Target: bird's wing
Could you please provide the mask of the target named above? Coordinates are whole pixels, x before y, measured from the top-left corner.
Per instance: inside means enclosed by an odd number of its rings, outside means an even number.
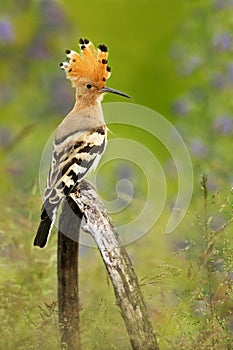
[[[101,126],[86,130],[79,131],[66,136],[66,137],[55,140],[53,150],[51,165],[46,187],[44,202],[49,198],[49,202],[54,204],[59,203],[64,196],[71,192],[72,188],[85,177],[89,174],[88,173],[96,167],[101,156],[104,151],[106,144],[106,134],[107,130],[106,125],[101,125]]]

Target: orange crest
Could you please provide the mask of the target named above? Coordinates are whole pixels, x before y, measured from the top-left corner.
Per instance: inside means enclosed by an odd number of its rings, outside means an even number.
[[[81,51],[81,55],[72,50],[66,50],[68,62],[64,62],[60,64],[61,68],[65,70],[67,79],[71,80],[74,86],[77,85],[74,83],[80,79],[85,78],[95,85],[96,87],[100,89],[106,85],[106,82],[109,78],[111,74],[110,72],[111,70],[107,63],[108,53],[106,45],[99,45],[98,50],[96,50],[93,44],[89,40],[85,39],[81,39],[79,40]]]

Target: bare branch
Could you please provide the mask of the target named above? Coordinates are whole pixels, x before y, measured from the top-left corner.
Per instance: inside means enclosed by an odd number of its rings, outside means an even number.
[[[77,205],[84,216],[86,223],[83,228],[85,231],[89,232],[95,241],[101,254],[113,285],[117,303],[120,308],[130,339],[133,350],[159,350],[156,339],[146,308],[142,293],[140,289],[137,277],[135,273],[130,259],[122,243],[118,234],[115,229],[106,209],[93,188],[88,181],[83,180],[74,193],[69,195]]]

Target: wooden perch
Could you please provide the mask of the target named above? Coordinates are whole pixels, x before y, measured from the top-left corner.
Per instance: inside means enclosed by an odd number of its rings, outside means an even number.
[[[58,233],[57,260],[58,292],[59,327],[60,329],[61,349],[77,350],[80,349],[80,338],[79,315],[80,308],[79,307],[78,280],[78,248],[79,234],[82,215],[78,208],[72,200],[69,197],[63,204],[59,224],[60,231]],[[73,213],[70,208],[71,207],[76,214],[75,225],[70,225]],[[62,232],[67,233],[64,236]],[[73,239],[68,238],[73,236]]]
[[[120,308],[130,339],[133,350],[159,350],[155,335],[148,315],[142,293],[140,289],[137,277],[135,273],[130,259],[122,243],[118,234],[115,229],[106,209],[93,188],[88,181],[84,180],[70,196],[77,205],[84,217],[86,222],[82,229],[87,232],[90,233],[96,243],[101,254],[113,285],[117,303]],[[68,218],[64,218],[68,224]],[[80,229],[76,226],[76,230]]]

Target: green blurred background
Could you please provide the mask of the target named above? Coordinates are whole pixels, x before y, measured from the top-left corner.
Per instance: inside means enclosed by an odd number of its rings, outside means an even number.
[[[56,290],[56,236],[55,233],[44,251],[32,247],[33,236],[39,220],[41,201],[38,178],[41,154],[49,136],[74,104],[74,91],[57,65],[65,58],[64,49],[78,49],[78,37],[86,37],[96,44],[105,43],[109,48],[109,58],[112,74],[109,85],[133,96],[133,102],[156,110],[174,124],[181,134],[191,154],[194,172],[194,192],[189,210],[182,223],[172,235],[165,235],[164,230],[177,186],[172,160],[163,145],[149,134],[135,128],[116,126],[110,129],[118,136],[133,138],[148,147],[158,158],[166,174],[168,197],[162,217],[146,236],[127,247],[139,278],[161,349],[231,349],[233,323],[232,282],[232,229],[230,225],[232,217],[232,156],[231,147],[233,128],[232,110],[233,72],[232,48],[233,4],[231,0],[186,1],[182,0],[137,0],[81,1],[3,0],[0,4],[0,77],[0,104],[1,108],[0,143],[1,196],[0,259],[0,312],[1,318],[0,349],[58,349]],[[82,340],[84,349],[130,349],[129,341],[101,260],[96,249],[85,248],[80,259],[80,287]],[[100,194],[107,195],[115,190],[114,176],[116,169],[113,164],[112,170],[108,168],[104,172],[106,187]],[[139,194],[136,205],[145,197],[141,173],[133,175]],[[106,96],[105,102],[120,101],[118,96]]]

